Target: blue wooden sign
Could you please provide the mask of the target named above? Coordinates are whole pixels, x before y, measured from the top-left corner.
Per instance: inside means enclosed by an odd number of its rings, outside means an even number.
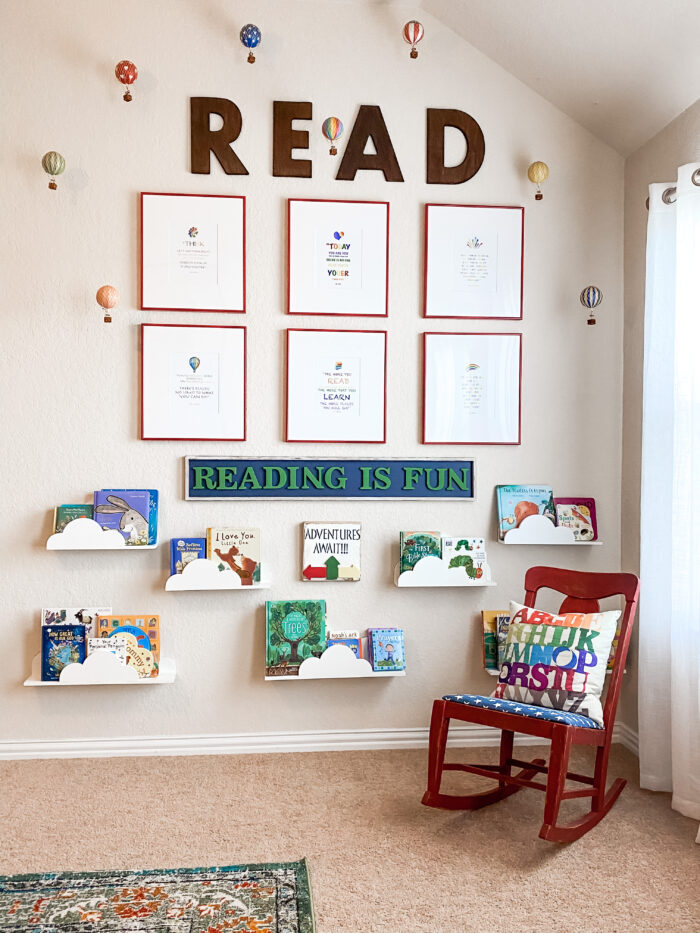
[[[215,457],[185,457],[185,498],[189,500],[208,499],[415,499],[473,500],[474,496],[474,461],[462,459],[433,460],[293,459],[258,459]]]

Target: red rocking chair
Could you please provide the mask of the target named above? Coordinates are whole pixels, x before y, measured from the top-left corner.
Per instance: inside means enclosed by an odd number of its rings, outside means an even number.
[[[467,705],[445,698],[434,701],[430,729],[428,777],[428,788],[422,799],[423,805],[451,810],[478,809],[510,796],[525,787],[545,791],[544,821],[539,834],[542,839],[558,842],[570,842],[579,838],[601,821],[611,808],[627,782],[617,778],[606,793],[607,767],[616,711],[639,593],[639,580],[634,574],[581,572],[547,567],[533,567],[525,575],[525,606],[533,608],[539,589],[551,588],[565,596],[559,612],[595,612],[599,610],[599,600],[618,595],[624,596],[625,604],[617,650],[604,704],[604,729],[590,728],[591,721],[581,716],[568,718],[581,720],[590,726],[563,724],[555,721],[533,718],[536,714],[524,715]],[[501,729],[500,760],[498,765],[470,765],[444,762],[450,718]],[[463,796],[440,793],[441,776],[445,770],[466,772],[497,779],[498,787],[494,790]],[[514,732],[551,739],[549,765],[542,759],[524,761],[513,757]],[[597,749],[593,776],[568,772],[570,749],[576,744],[593,746]],[[566,824],[557,824],[561,802],[566,799],[591,797],[591,809],[582,820]],[[565,790],[566,779],[591,786],[583,789]],[[546,783],[532,780],[537,773],[547,775]],[[522,769],[515,774],[511,770],[514,765]],[[524,706],[528,711],[540,708]]]

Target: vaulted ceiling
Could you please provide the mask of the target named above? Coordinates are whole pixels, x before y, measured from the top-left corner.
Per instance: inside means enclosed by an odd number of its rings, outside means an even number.
[[[503,0],[423,0],[421,7],[625,156],[632,153],[699,98],[700,92],[700,0]]]

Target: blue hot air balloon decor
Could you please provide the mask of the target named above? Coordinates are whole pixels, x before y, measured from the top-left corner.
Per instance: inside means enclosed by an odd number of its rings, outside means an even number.
[[[587,322],[590,325],[596,325],[596,320],[594,312],[596,307],[598,307],[602,301],[603,295],[601,290],[597,287],[593,285],[589,285],[582,290],[580,294],[580,304],[590,312]]]
[[[259,46],[261,42],[261,31],[255,24],[247,24],[241,28],[240,39],[243,46],[249,50],[247,61],[250,63],[255,63],[255,56],[252,50]]]
[[[194,356],[189,359],[189,365],[191,366],[193,373],[195,373],[200,364],[200,359]]]

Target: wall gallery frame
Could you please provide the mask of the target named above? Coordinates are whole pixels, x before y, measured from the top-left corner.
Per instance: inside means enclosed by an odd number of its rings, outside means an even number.
[[[329,443],[386,443],[386,382],[387,336],[386,331],[287,329],[287,385],[286,440],[290,442]]]
[[[297,199],[288,199],[288,313],[295,314],[377,317],[388,316],[389,203],[385,202]]]
[[[246,437],[246,328],[241,326],[154,324],[142,324],[142,367],[141,378],[142,400],[142,422],[141,439],[146,440],[189,440],[244,441]]]
[[[505,444],[519,445],[521,441],[522,334],[429,333],[424,333],[424,383],[423,444]]]
[[[523,276],[524,208],[495,206],[426,204],[425,226],[424,297],[424,317],[471,319],[498,319],[521,320],[523,312]]]
[[[245,257],[245,198],[241,196],[173,194],[142,192],[141,198],[141,310],[174,310],[246,312]]]

